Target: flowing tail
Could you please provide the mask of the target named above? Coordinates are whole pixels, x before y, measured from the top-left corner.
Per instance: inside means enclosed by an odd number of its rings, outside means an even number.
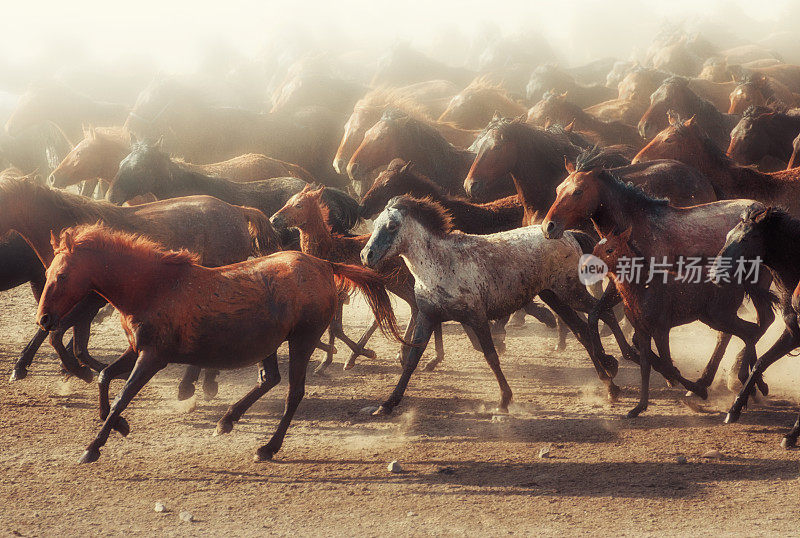
[[[266,216],[259,210],[251,207],[239,206],[242,211],[247,222],[250,234],[253,240],[253,254],[256,256],[265,256],[281,250],[281,243],[278,234]]]
[[[412,345],[404,340],[399,330],[389,297],[385,289],[385,279],[378,273],[368,268],[360,266],[330,262],[340,291],[350,292],[354,287],[364,294],[370,307],[381,330],[385,335],[389,336],[406,345]]]

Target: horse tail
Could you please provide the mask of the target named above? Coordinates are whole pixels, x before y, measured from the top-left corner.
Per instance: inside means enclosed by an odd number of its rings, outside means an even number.
[[[253,241],[253,254],[257,256],[264,256],[275,252],[281,249],[281,242],[278,234],[264,213],[257,209],[245,206],[239,206],[244,216],[248,223],[249,232]]]
[[[345,235],[356,225],[361,221],[359,203],[351,196],[345,192],[336,188],[331,187],[327,187],[323,190],[322,199],[329,209],[329,223],[333,232]]]
[[[350,292],[355,287],[365,296],[370,307],[381,330],[387,336],[392,337],[404,344],[408,344],[400,333],[388,294],[385,288],[385,278],[378,273],[366,267],[329,262],[335,275],[339,291]]]
[[[581,248],[582,254],[590,254],[593,252],[596,242],[596,240],[586,233],[581,231],[575,230],[569,230],[568,234],[572,235]]]

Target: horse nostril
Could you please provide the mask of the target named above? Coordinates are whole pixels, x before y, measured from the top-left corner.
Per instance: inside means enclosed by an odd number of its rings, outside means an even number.
[[[555,225],[552,220],[547,223],[546,230],[548,233],[552,233],[555,229]]]
[[[47,314],[44,314],[40,317],[39,324],[42,328],[47,328],[50,320],[49,316]]]

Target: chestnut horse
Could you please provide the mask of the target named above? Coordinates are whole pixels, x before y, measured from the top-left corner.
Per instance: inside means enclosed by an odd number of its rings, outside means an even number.
[[[651,95],[651,104],[639,122],[638,129],[643,138],[649,140],[669,125],[668,115],[670,111],[682,117],[696,116],[699,123],[717,145],[724,150],[730,144],[730,133],[732,129],[739,120],[738,116],[721,113],[711,102],[700,97],[689,87],[687,79],[679,77],[670,77]]]
[[[512,120],[498,118],[488,125],[475,144],[479,150],[466,178],[464,186],[468,193],[480,192],[498,179],[510,173],[525,211],[523,225],[539,223],[556,198],[556,188],[565,176],[564,160],[575,161],[582,150],[570,144],[563,136],[530,126],[520,119]],[[648,191],[658,196],[668,196],[677,205],[692,205],[716,199],[712,187],[704,177],[690,167],[673,161],[659,161],[651,166],[633,165],[616,168],[615,172],[628,181],[643,185]],[[596,149],[586,154],[596,166],[605,166],[604,155]]]
[[[800,167],[766,174],[750,168],[736,165],[703,133],[695,117],[682,121],[675,121],[651,141],[635,158],[635,162],[667,158],[678,160],[699,170],[712,182],[719,199],[751,198],[769,205],[777,205],[787,209],[793,216],[800,216]]]
[[[499,384],[501,396],[498,409],[506,413],[513,394],[502,372],[497,352],[492,341],[489,320],[507,316],[525,306],[537,295],[565,321],[588,351],[599,377],[606,386],[610,397],[615,398],[619,391],[612,379],[618,369],[616,360],[602,351],[602,347],[589,346],[585,324],[571,307],[586,311],[597,303],[579,279],[576,265],[585,248],[572,233],[557,241],[546,241],[538,227],[525,227],[489,235],[475,235],[453,232],[451,220],[447,212],[435,202],[419,200],[404,195],[393,199],[375,220],[373,234],[361,253],[362,262],[373,267],[394,257],[401,256],[415,279],[415,296],[419,311],[411,349],[404,366],[402,375],[390,397],[373,412],[378,415],[390,413],[399,403],[435,326],[445,321],[454,320],[471,327],[476,334],[485,357]],[[605,316],[622,346],[628,347],[613,316],[607,312]]]
[[[149,239],[95,225],[68,229],[52,239],[54,259],[47,271],[47,282],[39,304],[36,320],[45,331],[60,327],[65,316],[88,294],[94,292],[107,299],[119,311],[130,348],[101,372],[98,382],[102,427],[81,458],[82,463],[96,461],[113,428],[126,435],[131,431],[121,414],[135,396],[156,373],[172,362],[202,368],[238,368],[260,362],[259,384],[227,411],[217,425],[217,433],[227,433],[251,405],[280,381],[276,350],[286,340],[289,345],[289,391],[283,416],[270,441],[255,452],[258,460],[270,460],[281,447],[286,431],[303,396],[307,366],[313,350],[333,317],[339,289],[358,288],[366,297],[383,330],[399,338],[391,306],[380,276],[367,268],[331,263],[297,252],[284,252],[217,268],[198,266],[199,256],[183,251],[167,251]],[[108,389],[111,379],[127,376],[127,381],[113,405],[109,405]]]
[[[625,306],[625,314],[634,327],[634,345],[639,352],[641,374],[640,399],[637,405],[626,414],[627,418],[634,418],[648,408],[650,370],[652,366],[673,384],[679,383],[702,398],[707,399],[707,386],[687,380],[673,364],[669,344],[669,334],[672,328],[698,320],[714,329],[738,336],[745,344],[746,355],[750,362],[754,362],[756,351],[755,345],[760,334],[758,325],[741,319],[736,315],[745,292],[734,284],[725,284],[708,281],[704,274],[696,283],[690,279],[684,281],[683,277],[674,272],[656,275],[646,267],[639,279],[629,278],[630,260],[643,259],[643,255],[630,240],[632,229],[628,228],[625,232],[615,231],[605,234],[598,228],[601,239],[595,247],[593,254],[607,265],[610,277]],[[653,340],[657,348],[658,356],[651,351]],[[769,292],[761,290],[769,303]]]
[[[449,194],[463,194],[462,183],[475,157],[473,151],[458,148],[447,142],[441,134],[430,125],[415,119],[397,110],[386,111],[380,121],[367,131],[362,142],[348,163],[347,170],[356,187],[357,192],[364,193],[367,189],[366,182],[371,181],[373,170],[387,166],[395,157],[414,162],[418,170],[439,185]],[[505,178],[483,194],[485,200],[489,200],[513,194],[513,187],[509,178]]]
[[[348,162],[363,140],[367,130],[378,122],[387,110],[395,109],[420,121],[428,123],[432,126],[450,143],[458,147],[468,147],[474,140],[477,133],[471,130],[461,129],[450,123],[438,121],[431,115],[428,107],[406,94],[406,88],[399,88],[394,90],[382,89],[374,90],[356,103],[351,114],[344,127],[344,133],[334,158],[333,167],[340,173],[345,174]]]
[[[756,206],[744,213],[741,220],[728,235],[725,244],[719,254],[730,259],[744,258],[748,260],[759,259],[771,272],[783,318],[785,328],[781,336],[758,360],[750,376],[727,414],[725,423],[734,422],[738,420],[752,393],[756,382],[770,365],[800,346],[800,327],[797,322],[800,311],[800,265],[797,254],[800,250],[800,220],[779,209]],[[800,416],[790,432],[785,435],[781,443],[784,448],[795,447],[800,431]],[[725,275],[731,268],[716,268]]]
[[[473,82],[463,90],[452,98],[447,108],[439,118],[439,122],[449,122],[463,129],[482,129],[491,119],[496,112],[504,116],[517,116],[526,112],[526,107],[522,104],[515,101],[500,87],[488,84],[484,80],[479,78]]]
[[[159,200],[197,194],[210,195],[232,204],[250,206],[258,209],[266,215],[272,215],[294,194],[302,190],[307,182],[293,177],[285,177],[241,183],[207,175],[172,159],[156,145],[145,142],[138,142],[131,147],[131,153],[120,163],[118,172],[107,194],[107,201],[120,204],[138,195],[152,192]],[[325,195],[330,206],[334,230],[344,234],[358,222],[358,203],[347,194],[337,189],[328,189]]]
[[[783,83],[762,73],[757,73],[746,76],[734,89],[730,95],[730,105],[728,113],[742,115],[749,106],[766,106],[778,108],[793,106],[796,102],[795,96]]]
[[[0,236],[11,230],[17,231],[31,246],[45,267],[52,261],[53,251],[48,239],[50,231],[59,232],[66,227],[101,221],[114,228],[143,233],[165,245],[177,248],[187,248],[199,254],[206,265],[216,266],[243,260],[254,254],[273,252],[277,247],[277,238],[267,218],[260,212],[251,208],[233,206],[211,197],[195,196],[129,207],[118,207],[62,191],[37,185],[27,179],[8,178],[0,182]],[[93,377],[90,368],[99,370],[106,366],[91,357],[87,349],[91,321],[97,312],[107,302],[95,295],[90,295],[67,318],[74,327],[74,357],[68,352],[61,341],[68,326],[50,334],[50,340],[67,371],[87,381]],[[23,379],[38,347],[29,345],[15,365],[12,379]],[[179,390],[179,396],[190,397],[194,389],[189,374]],[[47,333],[41,331],[33,338],[40,343]],[[208,385],[209,393],[215,393],[214,383]]]
[[[605,234],[612,230],[625,230],[632,228],[632,241],[646,259],[664,260],[674,265],[681,256],[685,259],[697,257],[706,260],[713,259],[723,244],[727,233],[738,221],[740,213],[755,202],[751,200],[727,200],[695,205],[683,208],[673,206],[663,199],[655,199],[638,187],[621,181],[610,171],[594,166],[590,160],[578,160],[574,171],[559,185],[557,197],[542,223],[545,236],[552,239],[560,238],[566,230],[585,225],[592,219]],[[698,383],[706,387],[711,385],[730,338],[730,334],[720,332],[716,348]],[[771,302],[759,300],[760,294],[755,291],[752,295],[761,336],[774,320]],[[735,370],[741,382],[745,382],[749,365],[741,354],[737,359],[739,367],[732,370],[728,386],[736,384]],[[599,310],[619,302],[616,290],[610,285],[601,300]],[[590,317],[593,338],[600,339],[596,335],[596,311]],[[768,279],[762,274],[761,288],[768,289]]]
[[[271,221],[280,228],[292,227],[300,230],[300,247],[303,252],[332,262],[360,264],[360,252],[369,239],[369,235],[349,236],[332,233],[328,221],[328,209],[322,197],[324,188],[316,189],[308,186],[299,193],[291,197],[281,209],[272,216]],[[386,289],[405,301],[411,309],[411,318],[406,331],[405,340],[409,339],[412,333],[418,310],[414,297],[414,279],[401,259],[393,259],[383,264],[377,269],[386,279]],[[342,301],[339,301],[330,330],[329,344],[332,349],[336,336],[352,349],[352,354],[345,363],[344,369],[347,370],[353,367],[358,356],[363,355],[374,358],[376,353],[364,348],[377,326],[376,322],[364,333],[357,344],[345,336],[342,324]],[[435,329],[436,357],[427,365],[426,370],[433,370],[444,357],[441,327]],[[324,360],[318,367],[314,373],[321,372],[331,364],[333,353],[331,349]],[[398,355],[398,360],[403,363],[408,349],[403,349]]]
[[[603,121],[591,115],[567,99],[567,94],[554,94],[547,92],[545,96],[528,111],[527,122],[537,126],[544,127],[550,123],[554,123],[566,126],[581,134],[588,140],[594,144],[604,146],[619,144],[640,148],[644,144],[636,128],[618,121]]]
[[[49,177],[50,185],[59,188],[64,188],[82,181],[97,179],[108,184],[115,178],[120,162],[131,152],[132,140],[136,143],[135,137],[117,128],[98,128],[90,127],[84,130],[84,137],[61,162]],[[308,182],[315,181],[308,172],[298,166],[258,154],[246,154],[222,162],[200,165],[177,161],[187,168],[207,175],[221,177],[238,182],[256,181],[276,177],[296,177]]]
[[[741,120],[730,133],[731,141],[726,154],[736,163],[742,165],[757,165],[760,171],[768,172],[788,168],[793,167],[794,163],[792,159],[794,148],[793,142],[800,130],[800,109],[778,111],[762,107],[750,107],[745,112]]]

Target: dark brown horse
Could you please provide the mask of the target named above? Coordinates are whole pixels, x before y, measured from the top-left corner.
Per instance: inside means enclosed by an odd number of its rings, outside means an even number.
[[[269,442],[256,451],[257,460],[270,460],[281,447],[285,434],[304,393],[306,370],[310,356],[333,316],[339,289],[357,288],[364,293],[383,330],[398,336],[394,316],[380,276],[365,268],[331,263],[297,252],[286,252],[212,269],[197,265],[198,257],[186,251],[166,251],[151,240],[95,225],[62,231],[60,238],[53,238],[54,259],[47,271],[47,281],[36,318],[45,331],[61,327],[63,318],[88,294],[94,292],[106,298],[120,313],[130,347],[121,357],[103,370],[99,378],[100,416],[104,423],[97,436],[89,445],[80,462],[96,461],[113,428],[126,435],[131,431],[121,414],[138,392],[160,370],[172,362],[203,368],[236,368],[261,363],[258,385],[229,409],[217,425],[217,433],[228,433],[249,407],[280,381],[277,362],[277,348],[286,340],[289,344],[289,393],[281,422]],[[109,405],[108,389],[111,379],[127,376],[127,382],[113,405]]]
[[[277,239],[266,217],[256,209],[233,206],[211,197],[200,196],[175,199],[132,207],[118,207],[62,191],[40,186],[26,179],[9,178],[0,182],[0,235],[14,229],[29,243],[45,267],[52,261],[53,253],[48,237],[51,231],[58,232],[67,227],[101,221],[114,228],[143,233],[165,245],[189,249],[200,254],[204,263],[209,266],[217,266],[245,259],[254,254],[274,251],[277,247]],[[69,314],[70,325],[50,334],[50,341],[68,371],[88,381],[93,377],[88,366],[100,371],[105,365],[90,357],[87,347],[91,320],[106,301],[92,294]],[[26,374],[34,353],[22,356],[15,366],[15,378],[22,379]],[[68,353],[62,342],[64,331],[74,325],[74,356]],[[190,395],[194,388],[184,383],[180,390],[181,395]],[[35,336],[41,342],[46,333]]]
[[[283,206],[288,199],[306,186],[306,182],[297,178],[287,177],[241,183],[218,177],[206,175],[172,159],[156,145],[140,142],[133,145],[130,153],[120,164],[119,169],[111,187],[107,193],[107,199],[113,203],[120,204],[131,198],[148,192],[163,200],[175,197],[202,194],[216,197],[231,204],[255,207],[267,215],[271,215]],[[358,222],[358,203],[347,194],[337,189],[327,189],[325,195],[331,209],[331,221],[337,233],[345,233]]]
[[[537,126],[544,127],[552,123],[568,126],[594,144],[601,146],[617,145],[617,144],[641,147],[644,143],[636,128],[618,121],[603,121],[586,112],[578,106],[568,100],[567,94],[554,94],[547,92],[545,96],[528,111],[527,122]]]
[[[670,111],[682,117],[696,116],[697,120],[715,143],[724,150],[730,144],[730,132],[739,120],[738,116],[722,113],[710,102],[698,96],[689,86],[689,81],[681,77],[670,77],[652,94],[650,106],[641,119],[638,125],[639,131],[643,138],[649,140],[669,125],[668,115]]]
[[[762,73],[757,73],[745,77],[734,89],[730,95],[730,106],[727,113],[741,115],[751,106],[765,106],[777,108],[783,108],[793,106],[796,102],[795,96],[783,83]]]
[[[746,198],[754,199],[769,205],[776,205],[786,208],[790,214],[800,216],[800,168],[765,174],[751,168],[736,165],[703,133],[697,119],[693,117],[685,121],[675,121],[651,141],[635,158],[634,162],[644,162],[653,159],[675,159],[695,168],[711,181],[719,199],[729,199]]]
[[[541,224],[547,238],[560,238],[565,230],[584,225],[592,219],[602,231],[632,229],[631,239],[646,259],[664,260],[675,268],[679,257],[709,260],[715,257],[724,242],[727,232],[738,222],[740,213],[755,202],[751,200],[730,200],[701,204],[683,208],[673,206],[663,199],[655,199],[639,188],[617,178],[612,173],[592,164],[591,160],[579,160],[575,169],[558,188],[558,196]],[[698,383],[708,388],[713,380],[730,338],[730,334],[720,333],[716,347]],[[761,335],[775,319],[770,302],[759,300],[761,294],[753,292]],[[737,359],[738,368],[734,368],[731,373],[737,372],[739,381],[745,382],[750,364],[741,354]],[[611,285],[601,300],[599,310],[616,303],[619,297]],[[590,314],[590,326],[595,332],[597,311]],[[764,289],[768,289],[769,281],[758,283]],[[732,376],[729,380],[729,386],[733,386],[737,378]]]
[[[371,182],[373,170],[387,166],[395,158],[414,162],[417,169],[443,188],[448,194],[459,194],[464,193],[462,183],[475,157],[473,151],[458,148],[447,142],[437,130],[428,124],[395,110],[390,110],[385,113],[379,122],[367,131],[362,142],[348,163],[347,171],[360,192],[365,192]],[[488,200],[510,195],[514,192],[509,177],[485,192],[483,197]]]
[[[574,162],[582,150],[572,145],[561,135],[533,127],[519,120],[497,119],[490,124],[476,142],[479,151],[465,181],[465,188],[468,193],[478,192],[506,174],[511,174],[521,202],[525,209],[524,225],[528,225],[540,222],[556,198],[556,188],[566,175],[564,168],[565,159]],[[690,167],[673,161],[661,161],[650,166],[632,165],[614,169],[616,173],[626,180],[642,186],[657,196],[668,196],[676,205],[691,205],[716,199],[712,187],[705,178]],[[605,155],[595,150],[591,154],[591,161],[597,166],[606,166]]]
[[[281,209],[272,216],[271,221],[280,228],[297,228],[300,232],[300,247],[303,252],[332,262],[360,264],[360,254],[370,235],[348,236],[332,233],[328,221],[329,210],[322,197],[324,188],[316,189],[308,186],[299,193],[291,197]],[[417,307],[414,297],[414,278],[409,272],[402,260],[398,258],[381,265],[377,270],[385,277],[386,289],[405,301],[411,309],[411,318],[406,331],[405,340],[410,339],[417,315]],[[375,352],[364,349],[370,337],[377,327],[377,322],[373,323],[356,343],[351,340],[345,335],[342,325],[342,301],[339,301],[330,329],[329,345],[333,349],[335,337],[343,341],[353,352],[344,365],[345,370],[353,367],[358,356],[363,355],[374,358]],[[436,357],[429,363],[428,370],[433,370],[444,356],[441,326],[435,330],[436,350]],[[322,372],[332,362],[333,354],[331,349],[324,360],[318,367],[316,372]],[[403,364],[407,348],[398,353],[398,360]]]
[[[760,170],[765,172],[776,171],[781,169],[793,167],[792,157],[794,139],[800,131],[800,109],[781,111],[760,107],[750,107],[745,112],[743,117],[731,132],[731,141],[726,154],[736,163],[742,165],[757,165]]]

